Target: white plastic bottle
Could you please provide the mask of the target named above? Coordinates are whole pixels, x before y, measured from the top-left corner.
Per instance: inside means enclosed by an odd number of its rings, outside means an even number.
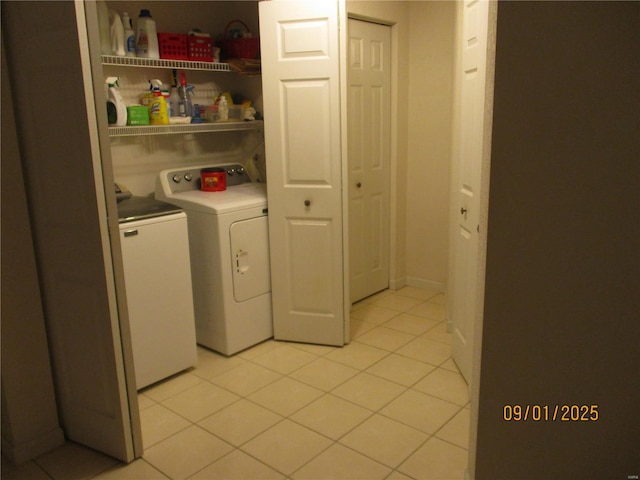
[[[112,55],[121,56],[125,56],[125,41],[123,24],[120,16],[117,11],[110,9],[109,10],[110,38]]]
[[[101,42],[101,51],[102,55],[112,55],[111,44],[110,30],[109,17],[109,10],[107,6],[105,1],[99,0],[101,1],[96,2],[98,11],[99,29],[100,38]]]
[[[228,121],[229,117],[229,115],[228,104],[225,96],[221,95],[219,100],[218,103],[218,121]]]
[[[108,77],[106,81],[108,88],[107,112],[109,117],[109,124],[117,126],[126,126],[127,122],[127,112],[126,105],[121,95],[116,88],[118,84],[118,77]]]
[[[133,30],[131,18],[127,12],[123,12],[122,17],[122,21],[124,29],[124,35],[125,53],[127,57],[136,57],[136,48],[135,35]]]
[[[159,59],[159,49],[155,22],[151,16],[150,12],[146,9],[142,9],[138,18],[137,25],[136,48],[136,53],[138,57],[146,58]]]

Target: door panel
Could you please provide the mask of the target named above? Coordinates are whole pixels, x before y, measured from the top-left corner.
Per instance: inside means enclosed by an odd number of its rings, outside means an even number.
[[[293,184],[306,185],[331,185],[331,113],[329,109],[330,91],[329,79],[307,80],[283,81],[281,85],[281,99],[284,117],[286,121],[286,127],[283,131],[284,155],[285,170],[286,174],[285,180],[287,187]],[[309,112],[313,112],[314,119],[310,123],[309,118]]]
[[[389,277],[390,139],[390,50],[390,27],[351,19],[349,23],[348,96],[348,163],[350,270],[350,300],[354,302],[388,287]]]
[[[274,338],[282,340],[338,345],[345,343],[344,288],[341,132],[338,2],[273,1],[259,3],[262,50],[262,73],[265,120],[265,142],[268,178],[270,254],[272,265],[272,291],[274,322]]]
[[[324,260],[339,254],[332,249],[333,224],[332,220],[319,220],[295,219],[289,218],[287,224],[286,247],[297,261],[288,263],[287,272],[289,276],[288,283],[290,287],[289,295],[292,299],[291,312],[298,315],[331,314],[331,300],[334,294],[332,285],[324,279],[331,278],[332,268],[331,263]]]

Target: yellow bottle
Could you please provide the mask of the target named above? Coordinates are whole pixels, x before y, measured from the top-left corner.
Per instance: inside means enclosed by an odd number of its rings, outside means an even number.
[[[166,101],[163,96],[159,88],[155,86],[154,91],[154,97],[151,101],[149,105],[149,116],[151,125],[169,125],[169,120],[168,107]]]

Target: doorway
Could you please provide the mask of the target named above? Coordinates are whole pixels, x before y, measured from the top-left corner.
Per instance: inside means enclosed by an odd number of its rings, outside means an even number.
[[[350,299],[353,303],[389,287],[390,191],[390,180],[391,54],[391,27],[349,17],[348,23],[347,70],[347,100],[348,118],[347,122],[348,154],[349,243]]]

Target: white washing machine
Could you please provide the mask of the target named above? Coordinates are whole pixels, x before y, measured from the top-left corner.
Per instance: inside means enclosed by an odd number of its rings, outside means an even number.
[[[156,180],[155,198],[181,207],[187,213],[197,343],[226,355],[231,355],[263,341],[273,337],[266,185],[252,182],[242,166],[237,164],[195,166],[161,171]],[[226,191],[201,191],[200,171],[212,167],[223,167],[226,172]]]
[[[176,206],[143,197],[132,197],[118,201],[119,227],[122,250],[125,282],[137,390],[198,364],[189,255],[187,218],[184,212]]]

